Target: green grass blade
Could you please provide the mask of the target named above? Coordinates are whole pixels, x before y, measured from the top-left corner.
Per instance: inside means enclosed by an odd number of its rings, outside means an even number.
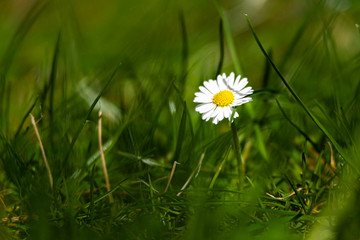
[[[50,135],[52,135],[54,121],[53,117],[54,105],[54,93],[56,76],[57,72],[58,58],[59,54],[60,44],[61,33],[59,33],[58,36],[55,47],[52,62],[52,66],[49,79],[50,94],[49,103],[49,108],[50,128]]]
[[[123,180],[119,183],[110,191],[109,191],[100,197],[95,200],[93,200],[93,203],[91,203],[91,202],[84,205],[84,208],[86,208],[90,207],[91,204],[96,204],[97,203],[106,198],[111,194],[117,190],[117,189],[121,188],[121,184],[127,180],[127,178]]]
[[[304,136],[306,140],[310,142],[317,151],[320,152],[320,149],[314,141],[303,131],[288,117],[284,110],[281,106],[278,100],[276,99],[275,99],[277,104],[280,111],[288,122],[302,135]]]
[[[220,74],[221,74],[224,58],[224,40],[223,27],[223,23],[222,19],[220,19],[219,26],[219,38],[220,52],[220,56],[217,70],[215,78]]]
[[[262,82],[262,88],[263,88],[267,87],[270,79],[271,68],[270,63],[266,60],[265,59],[264,75],[263,73]],[[270,48],[269,52],[269,56],[272,57],[272,52]],[[256,91],[253,93],[254,94]]]
[[[5,98],[4,104],[4,108],[2,118],[4,122],[4,130],[3,130],[6,136],[8,136],[9,132],[10,119],[9,119],[11,104],[10,105],[11,99],[11,93],[12,95],[11,86],[13,85],[9,81],[5,89],[4,100]]]
[[[257,146],[260,153],[266,162],[269,162],[269,160],[267,152],[265,145],[265,141],[263,137],[262,130],[261,132],[260,125],[257,123],[254,124],[254,128],[256,139],[256,140],[258,144]]]
[[[149,171],[148,173],[147,176],[148,174],[149,188],[151,201],[152,207],[152,211],[154,212],[156,211],[155,207],[154,196],[154,192],[152,183]]]
[[[66,165],[71,153],[75,143],[85,125],[87,120],[90,116],[90,115],[104,92],[110,84],[117,72],[120,66],[117,66],[113,72],[112,73],[109,79],[104,86],[100,91],[96,98],[95,98],[86,115],[81,124],[77,129],[73,137],[68,150],[65,156],[64,163],[64,165]]]
[[[180,156],[182,146],[184,137],[185,135],[186,125],[187,111],[186,102],[184,102],[183,107],[184,107],[183,111],[179,128],[178,133],[177,142],[175,151],[173,159],[173,161],[178,161]]]
[[[174,85],[174,80],[176,79],[174,79],[170,81],[165,91],[164,96],[159,104],[157,109],[155,112],[152,122],[152,127],[150,132],[150,136],[149,145],[152,145],[154,140],[154,136],[156,129],[158,126],[159,117],[164,108],[164,107],[169,100],[169,97],[171,93],[172,87],[176,85]]]
[[[184,15],[182,11],[181,11],[179,15],[179,19],[180,23],[182,40],[182,51],[181,66],[181,70],[180,74],[181,78],[180,77],[181,83],[181,91],[183,94],[186,79],[187,73],[188,64],[189,52],[188,40],[186,27]]]
[[[1,116],[4,116],[6,110],[5,110],[7,106],[6,105],[7,101],[4,99],[6,99],[5,94],[6,96],[6,77],[4,75],[0,75],[0,108],[0,112]],[[2,118],[0,118],[0,130],[3,130],[4,128],[5,120]]]
[[[0,62],[0,115],[4,117],[0,117],[0,129],[4,130],[6,133],[9,129],[7,125],[9,120],[7,111],[9,111],[10,103],[7,98],[10,98],[11,91],[8,91],[11,85],[6,84],[7,74],[12,64],[14,58],[18,50],[21,46],[23,41],[24,41],[25,37],[44,8],[46,4],[46,1],[37,1],[30,9],[26,16],[22,20],[19,26],[13,36]]]
[[[35,107],[38,100],[38,98],[36,98],[34,102],[30,107],[28,111],[27,111],[22,119],[22,120],[14,136],[14,139],[19,135],[24,124],[27,119],[28,119],[29,113],[31,113],[34,108]]]
[[[238,56],[236,50],[235,44],[231,33],[231,30],[229,22],[225,14],[225,12],[222,6],[219,2],[218,0],[213,0],[214,3],[217,8],[223,23],[223,25],[228,46],[230,50],[231,56],[233,60],[236,73],[242,75],[243,77],[243,73]]]
[[[288,182],[291,186],[291,187],[295,193],[295,195],[299,201],[302,207],[305,214],[306,214],[307,211],[306,210],[305,204],[304,204],[303,200],[299,194],[293,183],[288,177],[286,174],[285,177]]]
[[[210,183],[209,188],[210,189],[212,189],[221,171],[222,170],[225,163],[228,157],[230,150],[231,147],[229,146],[223,158],[223,159],[219,165],[216,169],[217,169]],[[241,166],[237,166],[240,168],[241,168]]]
[[[94,213],[93,215],[94,205],[94,185],[95,179],[94,181],[95,171],[96,165],[94,164],[92,168],[91,173],[89,177],[90,191],[89,196],[90,194],[90,200],[88,213],[89,215],[90,221],[91,223]]]
[[[359,172],[359,170],[357,166],[356,166],[351,162],[351,158],[348,156],[344,150],[337,142],[334,138],[322,124],[310,111],[299,97],[287,82],[269,56],[262,45],[253,28],[251,24],[247,15],[245,13],[245,18],[252,33],[257,43],[261,50],[272,66],[280,78],[283,83],[295,99],[314,122],[327,137],[332,143],[337,150],[351,166],[355,167],[356,171]]]

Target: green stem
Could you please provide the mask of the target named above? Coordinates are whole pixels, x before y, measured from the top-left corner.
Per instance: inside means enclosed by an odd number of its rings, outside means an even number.
[[[241,153],[241,149],[239,140],[237,134],[237,130],[234,122],[231,123],[231,128],[233,136],[235,150],[235,154],[237,161],[239,186],[240,190],[244,189],[243,188],[243,178],[245,171],[244,166],[244,162]]]

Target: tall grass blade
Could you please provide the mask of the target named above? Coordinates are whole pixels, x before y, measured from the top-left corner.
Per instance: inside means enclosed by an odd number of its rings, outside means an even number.
[[[231,56],[233,60],[236,73],[243,76],[243,72],[240,63],[237,53],[234,41],[232,36],[231,31],[230,25],[223,8],[219,1],[220,0],[213,0],[214,3],[217,8],[223,23],[223,25],[228,46],[230,50]]]
[[[179,15],[179,19],[180,23],[182,40],[182,49],[181,68],[180,76],[181,88],[180,86],[181,93],[183,93],[185,84],[186,82],[187,70],[188,66],[189,48],[187,33],[185,20],[184,15],[182,10]]]
[[[177,142],[175,151],[173,159],[173,162],[179,162],[179,159],[183,143],[185,134],[187,117],[187,111],[186,102],[184,102],[183,105],[183,111],[178,132]]]
[[[0,117],[0,129],[5,129],[3,130],[8,131],[8,126],[6,126],[8,120],[8,115],[7,111],[9,110],[9,101],[6,99],[10,97],[10,91],[7,91],[10,86],[6,83],[7,75],[8,71],[9,71],[14,58],[17,51],[20,47],[30,29],[46,5],[46,1],[38,0],[40,1],[35,2],[27,14],[21,22],[18,28],[12,38],[0,62],[0,115],[4,117]]]
[[[50,128],[50,136],[54,136],[53,135],[54,121],[53,115],[54,107],[54,93],[56,76],[57,72],[58,58],[60,46],[61,33],[59,33],[57,39],[53,55],[52,64],[51,70],[49,78],[50,95],[49,102],[49,108]],[[50,138],[52,142],[53,145],[53,141],[52,137]]]
[[[17,137],[20,133],[24,124],[27,119],[29,115],[32,111],[36,105],[36,104],[38,100],[38,98],[36,98],[34,102],[30,107],[28,111],[27,111],[22,119],[20,124],[14,136],[14,139],[18,138]]]
[[[223,159],[220,163],[218,167],[217,166],[216,171],[212,179],[211,180],[209,187],[209,189],[212,189],[220,173],[223,168],[226,161],[228,157],[230,150],[231,147],[229,146],[226,152],[223,157]],[[238,168],[241,168],[241,166],[238,166]],[[243,177],[242,175],[241,177]]]
[[[216,77],[220,74],[221,74],[224,58],[224,38],[223,27],[223,23],[222,19],[220,19],[219,26],[219,42],[220,56],[217,70],[216,75],[214,78],[216,79]]]
[[[5,100],[4,103],[4,108],[3,115],[0,117],[3,119],[4,123],[4,132],[7,137],[9,135],[9,131],[10,113],[11,103],[10,105],[11,99],[11,92],[12,94],[11,87],[12,86],[11,82],[8,82],[8,83],[5,89],[6,89],[4,95]]]
[[[299,194],[299,193],[296,188],[294,184],[289,178],[286,174],[285,177],[288,182],[295,193],[295,195],[300,203],[305,214],[307,213],[307,212],[304,201],[303,200]]]
[[[88,111],[81,124],[77,129],[73,137],[68,150],[65,156],[64,161],[64,165],[65,167],[69,158],[75,143],[85,125],[87,120],[98,102],[103,94],[104,92],[110,84],[118,70],[120,66],[117,66],[102,89],[100,91],[96,98],[94,100]]]
[[[278,100],[276,99],[275,99],[277,104],[280,111],[283,115],[286,120],[302,135],[304,136],[306,140],[310,142],[317,151],[320,152],[320,149],[316,143],[302,130],[288,117],[284,110],[281,106]]]
[[[262,82],[262,87],[265,88],[268,86],[270,78],[271,68],[271,67],[268,61],[266,60],[265,59],[264,75],[263,73]],[[272,51],[270,48],[269,53],[269,57],[272,57]],[[256,91],[253,93],[254,94]]]
[[[174,80],[176,79],[174,79],[170,81],[165,91],[164,96],[158,106],[157,110],[155,112],[152,122],[152,126],[150,132],[150,136],[149,145],[153,145],[152,144],[154,140],[154,136],[156,129],[158,125],[159,117],[165,105],[169,100],[169,95],[170,97],[172,87],[176,85],[174,85]]]
[[[347,154],[344,149],[340,146],[334,138],[322,124],[310,111],[287,82],[269,56],[262,45],[253,28],[251,24],[247,15],[245,13],[245,18],[248,25],[257,43],[261,50],[272,66],[283,83],[289,91],[291,94],[299,104],[310,117],[319,128],[327,137],[332,143],[337,150],[351,166],[353,166],[359,174],[359,170],[358,166],[355,166],[351,159]]]

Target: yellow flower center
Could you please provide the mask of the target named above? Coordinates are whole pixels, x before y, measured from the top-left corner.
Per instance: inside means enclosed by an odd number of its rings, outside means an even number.
[[[234,100],[234,96],[232,92],[228,90],[224,90],[214,95],[213,99],[213,103],[217,105],[218,106],[222,107],[229,106]]]

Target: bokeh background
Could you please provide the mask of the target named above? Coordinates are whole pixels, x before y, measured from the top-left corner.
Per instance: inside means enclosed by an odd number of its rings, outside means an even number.
[[[75,84],[83,77],[99,74],[100,69],[109,68],[116,62],[133,66],[139,78],[146,78],[154,66],[164,66],[163,72],[180,71],[182,39],[179,15],[183,14],[187,30],[189,58],[187,75],[202,80],[212,77],[208,69],[216,70],[219,59],[219,33],[218,28],[220,17],[213,1],[154,1],[150,3],[139,1],[129,3],[118,1],[105,1],[101,3],[79,1],[52,1],[40,12],[36,18],[27,23],[32,25],[24,37],[18,40],[21,45],[17,47],[11,62],[9,80],[20,94],[12,94],[12,103],[11,120],[21,110],[26,109],[26,104],[36,92],[27,90],[29,85],[42,87],[41,79],[46,76],[53,53],[54,44],[60,32],[64,43],[61,47],[66,59],[66,66],[74,74],[69,81]],[[265,60],[252,36],[244,19],[244,12],[248,15],[267,50],[272,50],[274,59],[279,60],[284,74],[288,74],[291,81],[298,87],[298,91],[306,91],[310,96],[316,96],[319,88],[324,88],[329,95],[327,79],[319,75],[328,72],[330,76],[333,67],[327,62],[320,61],[324,56],[323,31],[331,31],[331,42],[336,46],[339,59],[348,59],[355,58],[359,50],[358,33],[355,27],[359,9],[357,1],[344,0],[340,1],[271,1],[261,0],[223,1],[230,24],[243,70],[255,88],[260,88]],[[0,53],[4,56],[20,24],[36,1],[1,1],[1,37]],[[186,87],[186,99],[190,100],[199,82],[192,79]],[[225,52],[224,72],[234,71],[230,54]],[[282,60],[293,40],[300,42],[294,48],[289,59]],[[347,92],[349,83],[336,90]],[[301,70],[296,70],[299,64],[304,65]],[[304,28],[300,35],[296,35],[301,27]],[[318,66],[313,67],[313,60]],[[316,55],[320,60],[312,58]]]
[[[140,0],[135,1],[35,0],[1,0],[0,5],[0,102],[1,152],[0,195],[5,207],[1,210],[3,239],[81,239],[92,238],[167,239],[237,239],[241,238],[276,239],[333,239],[354,239],[358,236],[359,210],[355,200],[358,193],[359,146],[360,36],[356,24],[360,22],[360,2],[356,0],[220,0],[220,11],[215,1],[203,0],[192,1]],[[223,60],[222,73],[236,72],[233,54],[238,56],[243,75],[256,92],[251,107],[237,109],[241,116],[235,121],[247,164],[246,191],[237,193],[236,161],[230,146],[232,141],[229,125],[224,122],[216,126],[202,121],[193,102],[194,94],[202,82],[216,77],[219,61]],[[350,157],[341,156],[328,139],[291,96],[262,53],[243,15],[248,16],[260,40],[283,75],[296,92]],[[110,178],[116,203],[108,203],[98,151],[97,115],[100,108],[103,112],[103,135]],[[40,150],[28,116],[29,110],[35,115],[54,176],[54,191],[50,190]],[[190,186],[190,191],[178,197],[178,192],[196,167],[202,153],[206,153],[200,173]],[[229,48],[228,39],[220,34],[222,8],[236,47],[235,52]],[[116,68],[116,74],[93,111],[87,116],[89,108]],[[174,161],[179,162],[168,193],[164,193]],[[291,183],[298,189],[306,189],[307,193],[297,198],[287,196],[293,191]],[[273,202],[266,193],[287,198],[279,203]],[[217,190],[209,193],[209,184],[214,182]],[[279,99],[286,116],[281,111],[274,98]],[[220,48],[221,39],[225,46],[222,59]],[[19,221],[10,219],[19,216]]]

